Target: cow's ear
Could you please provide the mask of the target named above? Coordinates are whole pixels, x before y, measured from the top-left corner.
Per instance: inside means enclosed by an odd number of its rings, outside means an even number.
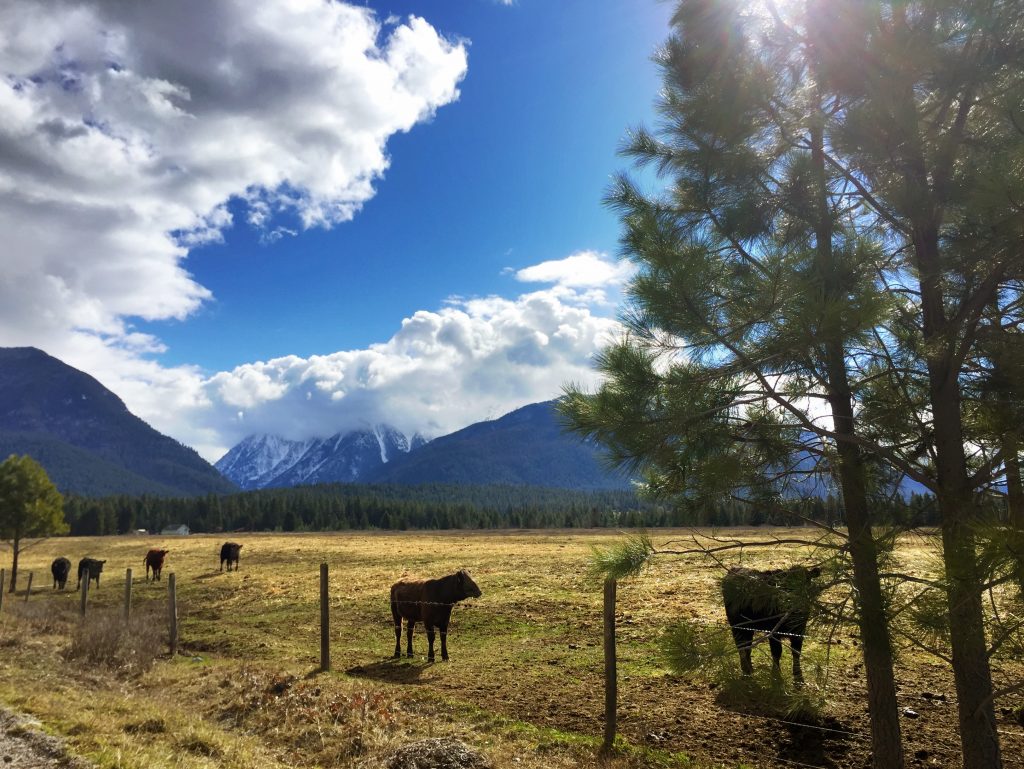
[[[465,574],[464,570],[460,570],[457,574],[459,584],[463,584],[465,580]]]
[[[808,573],[811,578],[816,578],[820,576],[822,572],[821,566],[814,566],[808,570]]]

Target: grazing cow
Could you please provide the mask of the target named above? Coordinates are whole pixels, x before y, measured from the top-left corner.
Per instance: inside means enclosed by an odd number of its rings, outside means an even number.
[[[222,544],[220,552],[220,569],[222,572],[227,561],[227,569],[230,573],[232,564],[234,563],[236,572],[239,566],[241,544],[230,542],[226,542]]]
[[[161,549],[150,549],[147,553],[144,560],[146,568],[146,579],[149,580],[150,571],[152,568],[153,578],[154,582],[160,580],[165,557],[169,551]]]
[[[64,591],[71,567],[71,561],[64,557],[58,557],[51,563],[51,571],[54,581],[53,588],[63,590]]]
[[[94,579],[98,589],[100,575],[106,561],[87,557],[80,560],[78,567],[78,582],[76,589],[80,588],[83,575],[87,580]]]
[[[446,638],[452,607],[465,598],[481,596],[481,592],[466,570],[460,570],[454,574],[438,579],[412,581],[402,580],[391,586],[391,607],[395,628],[396,644],[394,658],[401,657],[401,626],[403,617],[407,622],[407,657],[413,657],[412,641],[414,625],[418,622],[423,622],[426,628],[429,646],[428,661],[433,662],[435,658],[434,652],[435,626],[440,632],[442,661],[448,661]]]
[[[752,675],[751,651],[754,631],[767,632],[774,666],[773,672],[779,672],[783,639],[789,638],[793,660],[793,676],[795,684],[803,684],[800,656],[810,608],[819,590],[812,581],[821,574],[819,567],[795,566],[787,569],[764,571],[742,568],[730,568],[722,583],[722,591],[727,617],[740,657],[741,668],[744,675]]]

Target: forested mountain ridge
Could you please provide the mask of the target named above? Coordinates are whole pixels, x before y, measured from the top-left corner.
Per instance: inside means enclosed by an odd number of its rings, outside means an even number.
[[[417,450],[379,467],[365,478],[366,482],[393,484],[422,484],[426,483],[486,485],[502,484],[588,490],[629,488],[630,480],[625,475],[607,469],[602,460],[599,447],[563,430],[555,412],[555,400],[525,406],[494,420],[480,422],[434,440]]]
[[[118,397],[92,377],[33,347],[0,348],[0,452],[30,454],[41,464],[61,491],[93,496],[118,493],[166,495],[192,495],[233,492],[236,488],[193,450],[160,433],[131,413]]]
[[[626,475],[606,469],[597,446],[563,430],[555,412],[555,400],[524,406],[497,419],[479,422],[428,442],[417,434],[410,438],[386,425],[340,433],[329,437],[295,441],[271,435],[249,435],[214,464],[219,471],[243,489],[290,487],[320,483],[491,485],[531,486],[579,490],[626,489],[630,484]]]

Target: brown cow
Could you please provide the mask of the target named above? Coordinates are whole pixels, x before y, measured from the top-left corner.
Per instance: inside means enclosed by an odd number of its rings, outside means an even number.
[[[169,551],[160,549],[150,549],[145,556],[146,576],[147,582],[149,578],[151,568],[154,582],[160,580],[165,557]]]
[[[722,582],[722,592],[728,621],[739,653],[742,673],[750,676],[753,672],[751,653],[754,632],[767,632],[775,674],[780,668],[783,640],[789,639],[793,660],[793,677],[795,683],[802,684],[801,653],[809,614],[821,589],[813,581],[822,574],[819,567],[794,566],[787,569],[763,571],[745,568],[730,568]]]
[[[239,565],[241,544],[230,542],[226,542],[222,544],[220,552],[220,570],[223,571],[225,562],[227,563],[227,569],[230,573],[233,562],[237,572]]]
[[[402,580],[391,586],[391,607],[395,628],[396,645],[393,658],[401,657],[401,626],[403,617],[407,622],[407,657],[413,657],[412,642],[414,626],[417,622],[423,622],[426,628],[429,646],[428,661],[433,662],[435,658],[434,652],[435,626],[440,632],[442,661],[448,661],[446,638],[452,608],[457,602],[470,597],[480,597],[482,593],[465,569],[440,579],[420,580]]]
[[[58,557],[51,563],[51,571],[54,581],[54,589],[64,590],[70,572],[71,566],[70,560],[65,557]]]
[[[80,560],[78,566],[78,582],[76,585],[76,590],[80,589],[82,580],[84,575],[87,582],[94,579],[98,590],[100,582],[100,578],[105,560],[100,560],[89,557],[85,557]]]

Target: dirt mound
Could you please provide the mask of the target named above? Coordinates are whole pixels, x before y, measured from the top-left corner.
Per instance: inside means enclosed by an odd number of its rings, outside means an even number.
[[[449,738],[431,738],[406,745],[396,751],[387,761],[387,769],[491,769],[491,764],[481,755],[460,741]]]

